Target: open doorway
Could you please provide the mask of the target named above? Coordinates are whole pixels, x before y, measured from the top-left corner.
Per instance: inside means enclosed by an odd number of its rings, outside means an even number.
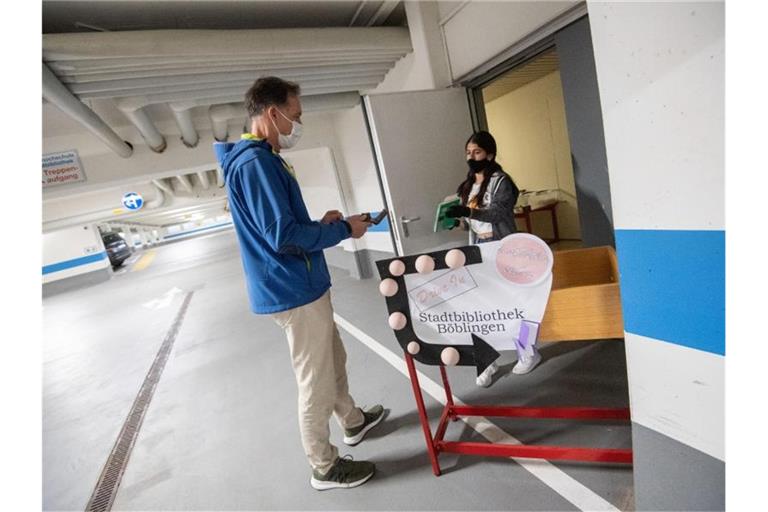
[[[558,52],[553,47],[522,64],[506,72],[484,85],[480,89],[488,130],[496,138],[498,149],[497,160],[513,178],[521,192],[515,211],[519,231],[530,232],[552,243],[553,249],[581,247],[581,232],[577,197],[560,72]]]

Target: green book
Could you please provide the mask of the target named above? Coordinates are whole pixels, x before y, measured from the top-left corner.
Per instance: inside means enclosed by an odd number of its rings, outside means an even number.
[[[447,211],[451,206],[460,205],[460,201],[458,197],[454,197],[446,199],[438,205],[434,225],[434,232],[448,230],[454,227],[455,221],[456,219],[445,216]]]

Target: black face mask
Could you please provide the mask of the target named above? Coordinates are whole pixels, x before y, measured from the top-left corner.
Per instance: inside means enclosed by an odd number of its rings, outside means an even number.
[[[478,160],[470,159],[466,161],[471,172],[476,173],[480,172],[487,168],[489,161],[487,160]]]

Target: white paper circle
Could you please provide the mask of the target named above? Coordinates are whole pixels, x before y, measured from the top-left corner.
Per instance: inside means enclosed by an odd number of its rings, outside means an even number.
[[[536,286],[543,282],[551,275],[553,264],[553,253],[547,244],[540,238],[527,233],[513,233],[502,239],[496,254],[496,265],[498,274],[508,282],[518,286],[529,287]]]

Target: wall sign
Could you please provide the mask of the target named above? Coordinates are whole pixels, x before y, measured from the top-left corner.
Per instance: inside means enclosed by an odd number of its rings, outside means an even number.
[[[76,150],[70,150],[68,151],[45,154],[42,157],[42,184],[43,188],[51,186],[62,185],[71,183],[84,182],[86,178]]]
[[[381,277],[380,292],[386,297],[390,324],[400,345],[423,364],[474,365],[480,374],[499,355],[497,350],[516,350],[530,353],[546,308],[552,283],[553,253],[544,241],[528,233],[516,233],[498,241],[437,252],[378,261],[377,266]]]
[[[141,209],[144,203],[144,201],[141,195],[134,192],[130,192],[123,195],[122,204],[129,210],[133,211]]]

